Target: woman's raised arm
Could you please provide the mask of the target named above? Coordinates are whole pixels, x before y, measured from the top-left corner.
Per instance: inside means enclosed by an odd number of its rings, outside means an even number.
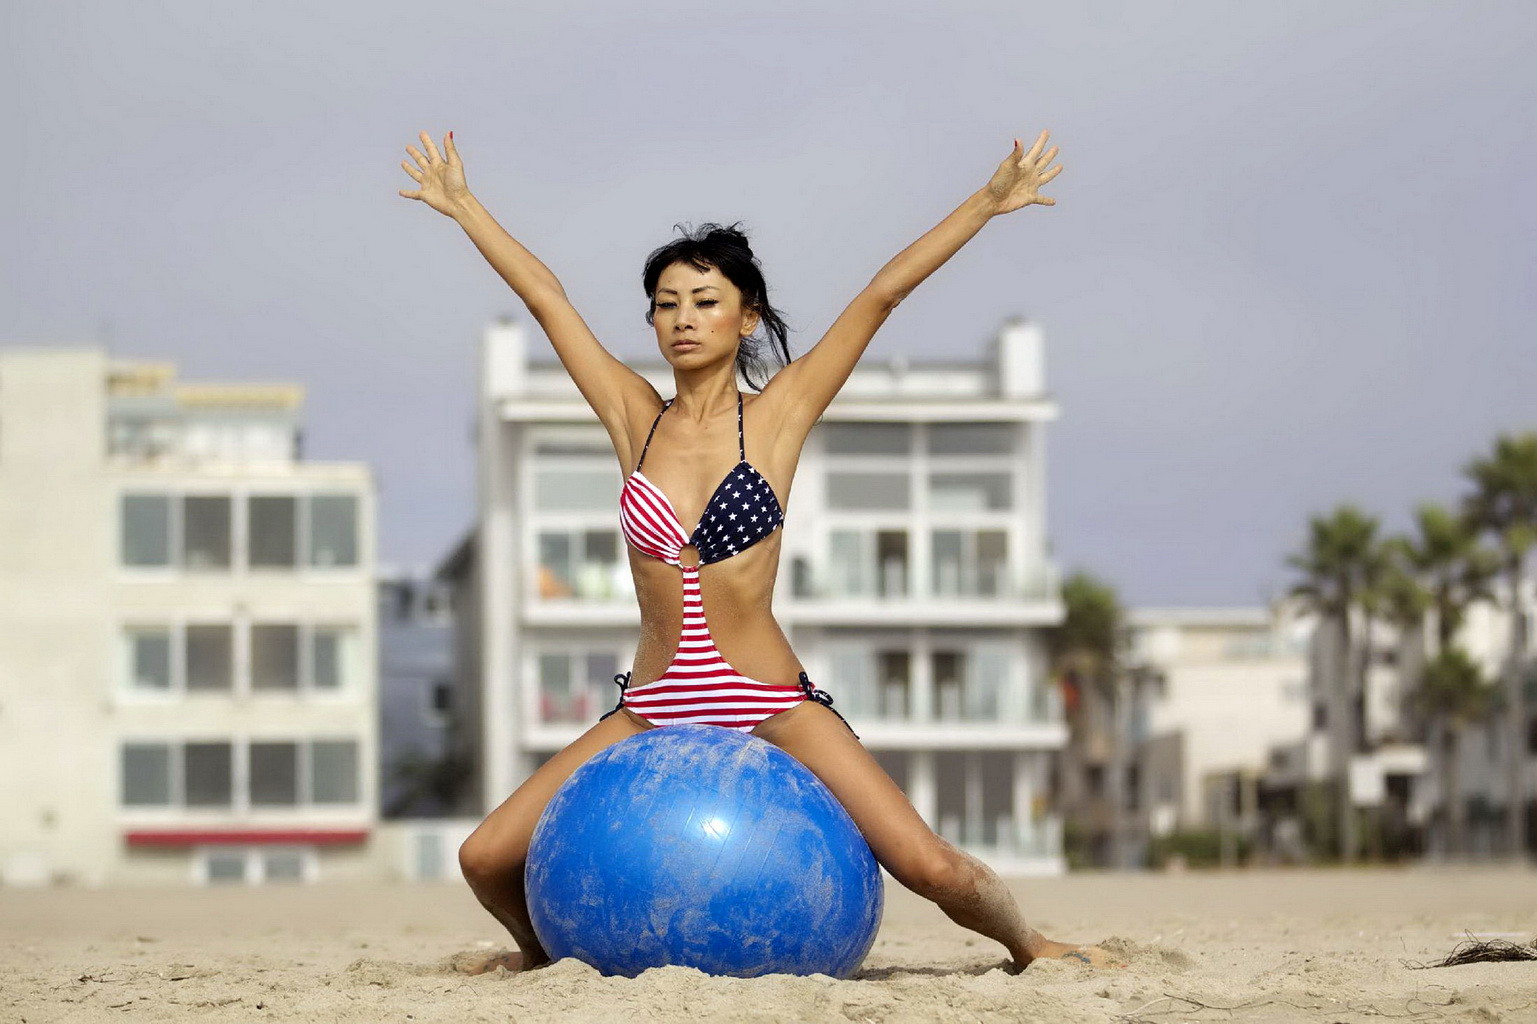
[[[400,196],[421,201],[456,221],[495,270],[516,293],[545,332],[567,372],[615,440],[626,435],[627,409],[633,400],[661,402],[651,384],[605,349],[570,303],[562,285],[551,270],[506,231],[470,192],[451,131],[444,139],[445,155],[441,155],[426,131],[419,133],[427,154],[411,146],[406,147],[416,164],[402,160],[402,167],[421,187],[416,190],[400,190]]]
[[[1058,151],[1056,146],[1041,155],[1049,132],[1043,131],[1029,152],[1021,155],[1019,139],[988,182],[937,225],[885,264],[863,291],[854,299],[815,346],[778,372],[764,389],[764,395],[774,392],[784,413],[808,431],[843,386],[873,336],[901,300],[975,236],[992,217],[1032,204],[1055,205],[1055,200],[1040,196],[1037,189],[1060,173],[1061,166],[1046,170]]]

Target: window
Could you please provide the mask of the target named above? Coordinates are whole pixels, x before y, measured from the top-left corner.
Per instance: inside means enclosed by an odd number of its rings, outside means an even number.
[[[204,846],[195,848],[193,866],[194,883],[208,885],[268,884],[301,883],[318,879],[318,863],[314,847],[304,846],[249,845],[245,846]]]
[[[359,745],[355,739],[294,740],[265,738],[242,744],[231,741],[125,742],[120,749],[121,784],[120,799],[122,807],[209,808],[236,811],[266,808],[293,808],[314,805],[356,804],[360,800]],[[246,757],[243,783],[236,786],[235,756]]]
[[[253,495],[248,498],[248,546],[250,566],[292,568],[297,565],[297,497],[289,495]]]
[[[233,802],[232,744],[228,742],[193,742],[184,745],[184,800],[187,807],[231,807]]]
[[[227,623],[197,623],[186,625],[186,690],[191,691],[231,692],[233,688],[233,628]]]
[[[825,423],[819,429],[825,452],[831,455],[910,455],[912,448],[912,428],[908,423],[888,422],[871,422],[867,423]]]
[[[121,801],[124,807],[167,806],[172,803],[171,780],[171,748],[165,744],[125,743],[122,748],[122,784]]]
[[[633,584],[626,567],[620,566],[618,532],[612,528],[591,530],[542,530],[538,536],[538,564],[537,585],[539,598],[546,599],[614,600],[633,593]]]
[[[349,567],[358,565],[357,534],[358,500],[355,495],[345,494],[316,495],[309,496],[309,525],[310,547],[308,565],[318,567]]]
[[[932,657],[933,680],[935,689],[935,717],[942,721],[964,721],[978,723],[997,723],[1000,718],[1009,681],[1009,649],[989,642],[963,650],[936,650]]]
[[[355,740],[339,741],[312,741],[311,746],[311,800],[317,804],[344,804],[358,802],[358,745]]]
[[[1009,423],[971,422],[931,423],[928,428],[928,447],[931,455],[1008,455],[1014,452],[1017,427]]]
[[[910,487],[910,472],[862,472],[843,470],[830,470],[827,475],[826,488],[828,509],[842,511],[855,511],[874,510],[905,511],[911,508]]]
[[[131,567],[178,567],[191,571],[229,571],[233,562],[233,503],[230,495],[124,493],[120,499],[120,564]],[[317,567],[357,566],[358,562],[358,496],[351,494],[319,494],[301,497],[292,495],[251,495],[245,501],[245,538],[248,564],[254,568],[294,568],[298,563],[301,535],[307,538],[304,564]]]
[[[588,467],[579,464],[570,467],[552,466],[541,467],[534,472],[534,509],[541,512],[578,511],[610,511],[614,505],[621,481],[616,471],[611,465],[605,468]]]
[[[841,529],[829,531],[828,585],[825,589],[830,596],[902,597],[908,593],[909,560],[907,532],[899,530],[874,531]]]
[[[338,691],[345,687],[349,678],[353,675],[352,660],[356,631],[346,627],[318,626],[312,630],[312,688],[318,691]]]
[[[152,627],[130,627],[125,631],[128,642],[129,661],[128,676],[131,688],[141,691],[166,693],[171,691],[173,685],[172,672],[172,630],[168,627]]]
[[[970,531],[937,530],[932,533],[931,560],[931,585],[936,596],[1001,596],[1007,592],[1007,531],[1000,529]]]
[[[126,566],[168,566],[170,562],[171,508],[169,496],[161,494],[123,494],[120,501],[121,547],[122,564]]]
[[[182,566],[190,570],[228,570],[231,565],[231,499],[226,495],[186,495],[182,497],[183,527]]]
[[[283,690],[296,692],[300,685],[299,644],[299,627],[295,624],[252,624],[251,629],[251,687],[253,691]]]
[[[294,742],[251,742],[249,750],[250,801],[252,806],[295,806],[299,803],[298,744]]]
[[[936,472],[930,474],[929,507],[933,512],[1007,511],[1012,507],[1012,476],[1006,472]]]
[[[617,699],[619,690],[613,686],[613,678],[619,671],[619,658],[613,651],[544,651],[537,656],[539,721],[548,724],[588,724]]]
[[[123,629],[124,685],[129,692],[181,696],[188,693],[235,693],[234,626],[229,623],[189,623],[180,628],[170,625],[128,625]],[[258,623],[250,627],[250,692],[335,693],[350,689],[358,674],[358,633],[355,627],[334,624]]]

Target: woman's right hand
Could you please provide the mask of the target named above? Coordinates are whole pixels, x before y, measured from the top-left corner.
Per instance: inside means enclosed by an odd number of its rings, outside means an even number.
[[[425,158],[414,146],[408,146],[407,151],[416,162],[416,167],[404,160],[400,165],[421,187],[416,190],[401,189],[399,193],[402,197],[420,200],[439,212],[451,217],[458,213],[471,196],[464,176],[462,163],[455,147],[451,132],[445,137],[444,146],[448,158],[442,158],[428,133],[421,131],[420,137],[427,151]]]

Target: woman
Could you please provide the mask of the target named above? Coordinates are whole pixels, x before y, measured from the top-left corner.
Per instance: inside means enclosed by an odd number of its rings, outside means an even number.
[[[955,922],[1001,942],[1021,969],[1039,957],[1064,957],[1102,965],[1115,961],[1099,948],[1050,941],[1026,925],[1008,890],[989,867],[936,835],[810,680],[771,615],[771,596],[779,560],[783,509],[805,437],[845,382],[872,336],[902,299],[978,232],[991,217],[1034,204],[1055,205],[1037,189],[1060,173],[1043,131],[1028,154],[1016,143],[987,183],[937,226],[885,265],[812,350],[791,362],[783,327],[743,234],[727,227],[680,239],[650,254],[643,278],[658,346],[675,371],[675,396],[665,402],[650,384],[609,353],[592,334],[551,271],[497,224],[469,191],[451,131],[441,156],[431,137],[421,132],[425,155],[411,145],[402,167],[421,187],[399,192],[453,218],[527,306],[609,434],[626,475],[619,510],[643,621],[633,671],[620,675],[621,704],[535,772],[480,824],[459,850],[460,867],[478,899],[511,933],[521,952],[469,956],[455,963],[465,973],[538,967],[549,960],[530,926],[522,875],[531,833],[548,799],[580,764],[609,745],[660,725],[705,721],[759,736],[797,757],[832,790],[857,824],[879,862],[904,886],[934,901]],[[754,396],[741,395],[736,378],[755,366],[758,343],[748,336],[765,325],[786,364]]]

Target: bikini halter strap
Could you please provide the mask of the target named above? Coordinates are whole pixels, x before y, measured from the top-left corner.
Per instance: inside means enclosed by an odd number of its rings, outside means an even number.
[[[636,471],[639,471],[644,461],[645,456],[660,420],[661,416],[674,400],[670,398],[665,401],[661,409],[654,420],[641,454],[636,466]]]

